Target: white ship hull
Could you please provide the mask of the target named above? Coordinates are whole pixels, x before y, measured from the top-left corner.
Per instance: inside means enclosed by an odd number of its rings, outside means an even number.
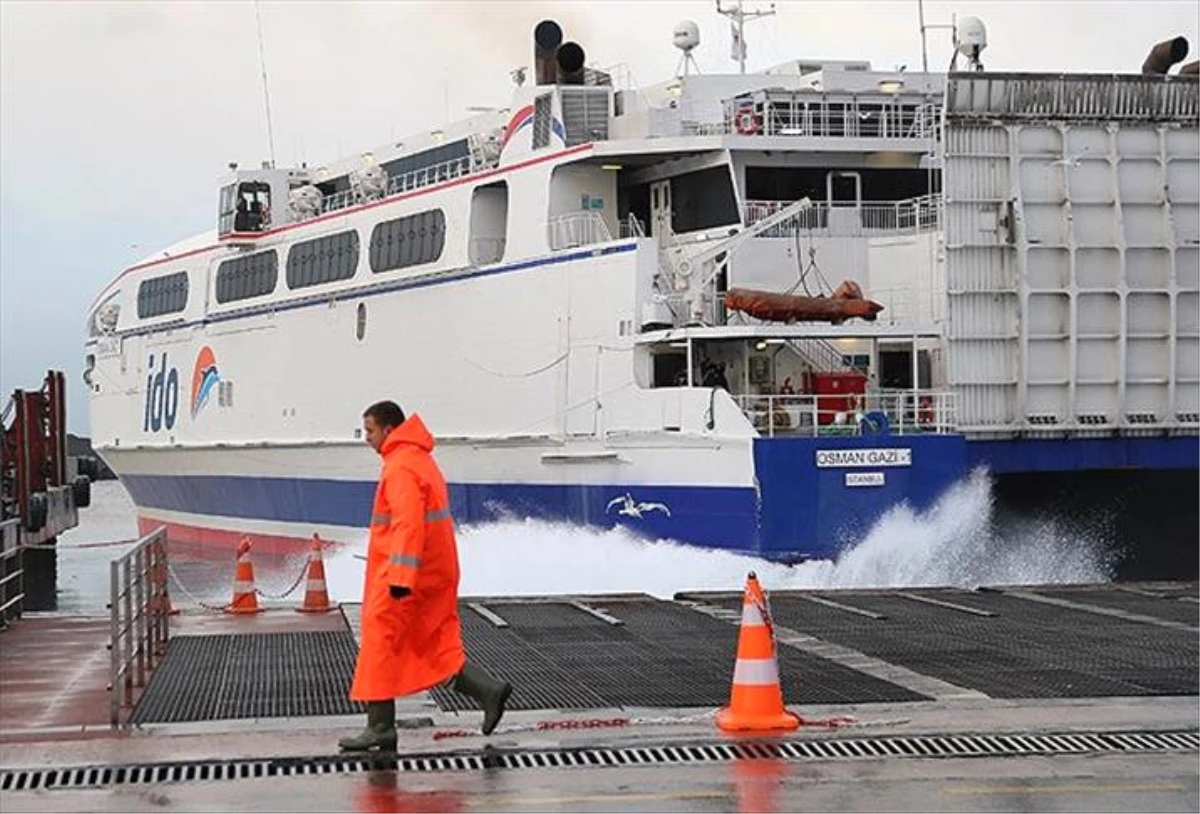
[[[868,64],[786,65],[766,75],[690,76],[649,89],[616,91],[602,71],[557,77],[543,61],[532,84],[516,88],[511,110],[482,115],[322,168],[235,170],[221,182],[218,228],[128,268],[102,291],[89,319],[88,365],[94,445],[127,483],[145,527],[166,522],[177,540],[225,546],[247,533],[284,550],[314,534],[349,543],[362,538],[379,463],[360,440],[362,409],[385,398],[421,415],[435,435],[457,522],[474,524],[508,514],[632,528],[645,535],[783,559],[833,556],[894,505],[923,508],[976,465],[1004,472],[1131,468],[1196,469],[1200,402],[1200,253],[1196,251],[1197,87],[1194,78],[962,75],[951,77],[871,71]],[[791,294],[834,315],[829,325],[767,323],[727,306],[722,295],[733,289]],[[869,322],[845,321],[829,279],[854,281]]]

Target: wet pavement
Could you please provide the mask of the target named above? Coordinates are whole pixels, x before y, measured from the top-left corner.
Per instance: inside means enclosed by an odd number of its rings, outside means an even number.
[[[336,739],[362,727],[359,715],[285,716],[145,724],[115,731],[108,727],[106,620],[29,616],[0,638],[0,811],[21,811],[830,811],[1200,811],[1196,748],[1163,747],[1156,734],[1200,731],[1200,705],[1194,692],[1170,693],[1170,686],[1194,687],[1196,629],[1189,613],[1156,613],[1152,598],[1138,593],[1130,610],[1112,592],[1091,597],[1073,590],[1048,596],[1071,606],[1020,598],[998,618],[964,612],[960,606],[999,608],[993,598],[972,603],[971,592],[937,596],[945,605],[869,592],[821,592],[818,603],[778,594],[780,609],[795,599],[809,615],[790,613],[776,631],[786,666],[814,664],[827,679],[855,670],[877,682],[862,687],[904,687],[914,699],[793,705],[807,724],[776,743],[830,745],[827,750],[775,759],[676,759],[732,742],[715,728],[710,706],[526,709],[510,712],[496,736],[477,735],[479,713],[449,705],[428,694],[401,700],[398,715],[413,726],[399,732],[400,770],[376,770],[336,758]],[[946,682],[947,672],[935,660],[895,659],[880,641],[912,650],[923,641],[944,646],[945,617],[967,626],[1026,625],[1031,640],[1054,642],[1052,627],[1081,613],[1112,632],[1111,645],[1090,658],[1065,648],[1073,668],[1101,678],[1162,659],[1171,665],[1170,683],[1151,696],[1141,684],[1134,695],[1081,697],[1050,688],[1043,697],[1007,698],[983,682],[970,686]],[[640,599],[557,598],[555,604],[579,602],[626,621],[631,630],[600,628],[575,613],[542,618],[496,600],[476,600],[510,621],[532,659],[557,659],[561,669],[580,669],[577,658],[633,653],[644,667],[656,664],[639,640]],[[246,618],[189,612],[171,621],[173,638],[355,632],[355,607],[342,612],[310,617],[281,609]],[[27,790],[28,778],[61,768],[137,766],[158,771],[169,763],[179,771],[164,783],[81,779],[84,773],[53,775],[65,788]],[[877,743],[909,739],[935,744],[973,736],[1015,747],[1003,756],[960,757],[940,749],[887,758]],[[1086,739],[1126,732],[1133,750],[1087,749],[1082,754],[1023,752],[1016,746],[1048,734]],[[699,595],[678,609],[704,618],[704,630],[724,648],[727,596]],[[310,771],[240,779],[185,779],[240,761],[266,766],[304,765]],[[661,651],[681,653],[694,619],[667,612]],[[885,621],[837,608],[829,602],[873,612],[899,626],[907,614],[932,632],[923,640],[911,625],[890,638],[862,632],[882,629]],[[1037,662],[1021,669],[1055,669],[1055,651],[1047,646]],[[221,663],[219,673],[255,668],[241,655]],[[486,657],[491,629],[478,626],[476,643]],[[1121,650],[1142,631],[1151,648]],[[581,756],[599,751],[614,765],[588,764]],[[631,751],[643,756],[641,765],[612,759]],[[561,759],[561,767],[547,768],[539,754]],[[1186,601],[1196,590],[1191,584],[1178,592]],[[785,686],[804,688],[803,673]],[[979,638],[963,644],[978,649],[987,643]],[[198,771],[179,774],[190,760]],[[585,668],[580,681],[597,681]],[[1160,585],[1153,593],[1176,597]],[[697,662],[697,674],[714,668]]]

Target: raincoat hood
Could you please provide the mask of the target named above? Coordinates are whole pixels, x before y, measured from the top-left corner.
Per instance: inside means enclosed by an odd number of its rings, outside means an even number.
[[[380,455],[386,456],[402,445],[407,444],[415,446],[425,452],[431,452],[435,445],[435,440],[418,414],[413,413],[401,424],[389,433],[381,446]]]

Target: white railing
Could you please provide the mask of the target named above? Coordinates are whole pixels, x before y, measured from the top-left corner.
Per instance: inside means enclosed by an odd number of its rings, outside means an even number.
[[[785,345],[815,370],[829,372],[846,369],[850,367],[844,363],[842,352],[829,341],[818,337],[806,337],[804,338],[788,340]]]
[[[646,237],[644,226],[638,218],[631,212],[625,220],[619,221],[619,236],[622,238],[642,238]]]
[[[956,393],[927,390],[880,390],[864,394],[810,395],[733,395],[734,399],[755,428],[765,436],[792,435],[808,436],[873,434],[881,431],[885,421],[887,431],[894,435],[929,434],[943,434],[956,432]]]
[[[746,111],[754,118],[738,118],[739,109],[731,102],[722,120],[702,120],[707,117],[702,114],[690,119],[683,116],[661,116],[656,119],[651,137],[725,135],[785,137],[806,137],[923,140],[940,137],[940,105],[936,103],[912,105],[886,105],[854,98],[842,101],[810,101],[799,95],[788,98],[771,98]]]
[[[607,242],[613,239],[604,218],[599,212],[588,211],[569,213],[551,218],[547,224],[549,246],[554,251]]]
[[[381,196],[374,198],[360,194],[357,190],[350,189],[326,196],[321,201],[321,214],[337,211],[362,203],[384,198],[451,180],[493,168],[498,165],[498,159],[481,160],[470,156],[465,156],[389,178],[385,191]]]
[[[820,202],[762,233],[760,237],[793,237],[797,231],[832,237],[855,237],[876,234],[912,234],[939,229],[942,221],[943,199],[939,194],[892,202],[831,203]],[[795,202],[747,200],[743,208],[744,224],[750,226],[782,210]]]

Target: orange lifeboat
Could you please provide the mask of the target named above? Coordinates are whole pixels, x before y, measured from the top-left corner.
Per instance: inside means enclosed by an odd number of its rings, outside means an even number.
[[[872,322],[883,308],[881,304],[864,298],[860,286],[852,281],[845,281],[828,297],[815,297],[784,294],[739,288],[732,288],[726,292],[724,302],[727,309],[741,312],[764,321],[792,323],[800,321],[827,322],[837,325],[851,318],[860,318]]]

